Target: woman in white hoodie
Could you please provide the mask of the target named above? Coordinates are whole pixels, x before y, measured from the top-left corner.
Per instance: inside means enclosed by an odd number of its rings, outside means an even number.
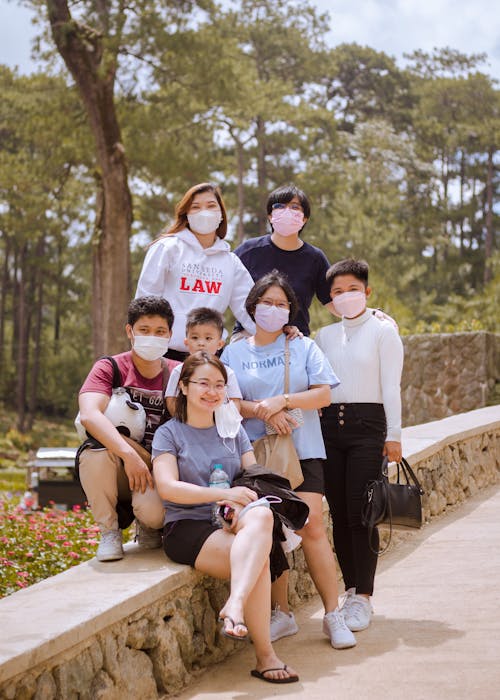
[[[255,331],[255,325],[245,309],[246,298],[254,283],[252,277],[238,257],[231,252],[229,244],[223,240],[227,231],[227,215],[219,188],[211,183],[201,183],[189,189],[176,207],[176,218],[172,226],[153,243],[147,252],[137,286],[136,297],[154,295],[166,298],[172,306],[175,318],[167,357],[182,360],[187,356],[184,342],[186,316],[194,307],[210,307],[222,313],[229,307],[238,321],[252,335]]]

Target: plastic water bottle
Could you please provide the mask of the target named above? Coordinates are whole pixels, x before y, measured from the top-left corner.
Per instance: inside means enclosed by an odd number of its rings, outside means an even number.
[[[222,464],[218,463],[213,466],[213,468],[209,480],[209,487],[211,488],[230,489],[231,485],[228,474],[224,470]],[[220,520],[218,516],[218,509],[219,507],[215,502],[212,507],[212,524],[220,526]]]

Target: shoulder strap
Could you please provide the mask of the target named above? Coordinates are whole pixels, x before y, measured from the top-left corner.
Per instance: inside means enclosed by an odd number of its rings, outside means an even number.
[[[290,358],[289,345],[289,341],[288,337],[285,337],[285,352],[284,350],[285,358],[285,372],[284,391],[285,395],[289,393],[289,368]]]
[[[119,369],[118,365],[114,357],[109,355],[105,355],[98,359],[106,359],[111,363],[113,371],[112,386],[113,389],[119,388],[122,384],[122,380],[121,373]]]
[[[170,374],[170,370],[166,358],[162,357],[161,360],[163,374],[162,378],[163,386],[162,391],[164,397],[166,389],[169,380]]]

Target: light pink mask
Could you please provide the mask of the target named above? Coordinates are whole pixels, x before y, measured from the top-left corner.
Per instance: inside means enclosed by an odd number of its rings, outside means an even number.
[[[256,324],[260,326],[264,330],[270,332],[275,332],[279,330],[288,323],[289,317],[289,309],[281,309],[275,306],[268,306],[264,304],[257,304],[254,315]]]
[[[287,208],[273,211],[271,217],[271,221],[274,231],[280,235],[285,236],[289,236],[297,234],[304,225],[304,216],[303,212],[294,210]]]
[[[366,307],[366,293],[359,291],[349,291],[351,292],[346,292],[334,297],[332,301],[335,309],[338,313],[340,315],[347,318],[354,318],[363,312]]]

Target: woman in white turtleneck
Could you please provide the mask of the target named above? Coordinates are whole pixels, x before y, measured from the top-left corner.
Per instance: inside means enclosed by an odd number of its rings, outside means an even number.
[[[361,523],[362,498],[367,483],[379,477],[384,454],[391,461],[400,461],[402,456],[401,439],[401,406],[400,385],[403,362],[403,345],[394,324],[375,317],[373,310],[365,308],[371,291],[368,282],[368,266],[366,262],[347,259],[333,264],[327,272],[333,306],[342,321],[320,329],[314,339],[329,360],[341,383],[331,391],[331,405],[323,410],[321,422],[327,457],[325,464],[325,493],[332,515],[335,550],[343,575],[347,596],[342,609],[347,626],[353,631],[360,631],[370,624],[372,612],[371,599],[378,556],[371,550],[367,530]],[[378,532],[375,527],[371,545],[375,551],[378,547]]]

